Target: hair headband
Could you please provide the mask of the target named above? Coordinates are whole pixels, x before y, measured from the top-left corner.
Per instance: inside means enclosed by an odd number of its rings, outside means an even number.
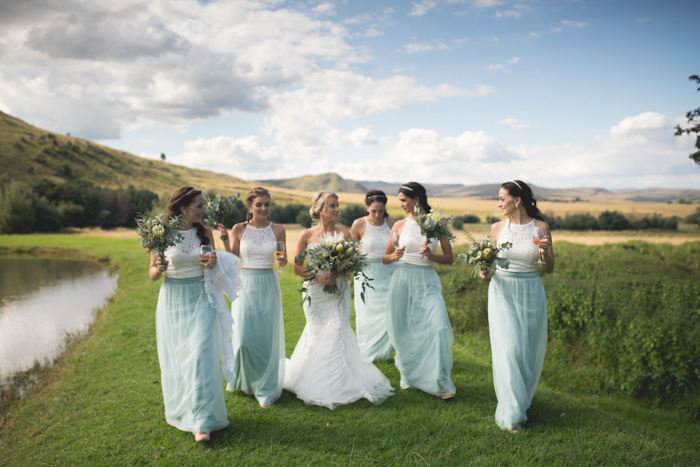
[[[521,191],[522,189],[522,187],[517,182],[513,180],[511,183],[515,184]]]
[[[193,188],[192,189],[188,191],[188,192],[183,195],[183,197],[187,196],[199,190],[196,190],[198,189]]]
[[[408,186],[404,185],[402,185],[401,188],[409,191],[415,191],[414,189]]]

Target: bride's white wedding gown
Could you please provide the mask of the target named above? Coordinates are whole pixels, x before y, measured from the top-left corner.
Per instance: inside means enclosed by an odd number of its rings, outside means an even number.
[[[389,381],[376,366],[362,357],[355,334],[349,323],[351,303],[347,276],[343,274],[336,279],[337,293],[328,293],[323,291],[323,285],[314,280],[306,286],[310,303],[304,295],[304,311],[307,323],[286,368],[284,388],[292,392],[307,404],[324,406],[331,409],[364,398],[375,404],[381,403],[394,392]]]

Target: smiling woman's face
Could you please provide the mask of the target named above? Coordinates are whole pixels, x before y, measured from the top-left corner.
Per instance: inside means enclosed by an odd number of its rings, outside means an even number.
[[[418,197],[412,198],[407,197],[404,193],[400,192],[398,195],[398,198],[400,206],[406,214],[412,214],[415,206],[418,202]]]

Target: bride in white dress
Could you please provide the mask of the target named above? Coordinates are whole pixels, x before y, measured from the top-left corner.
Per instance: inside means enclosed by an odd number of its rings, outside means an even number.
[[[320,271],[315,275],[315,279],[306,285],[307,290],[304,296],[304,311],[307,323],[286,368],[284,387],[307,404],[323,406],[333,409],[339,405],[348,404],[363,398],[378,405],[394,393],[389,381],[373,364],[362,357],[356,337],[349,323],[351,303],[347,275]],[[318,225],[301,232],[297,245],[297,256],[316,244],[322,234],[342,232],[347,240],[351,233],[333,226],[339,214],[338,197],[332,192],[320,192],[313,196],[310,212],[312,218],[318,220]],[[295,274],[305,278],[309,277],[309,273],[303,265],[303,259],[298,259],[294,266]],[[324,286],[334,284],[339,288],[337,294],[323,291]]]

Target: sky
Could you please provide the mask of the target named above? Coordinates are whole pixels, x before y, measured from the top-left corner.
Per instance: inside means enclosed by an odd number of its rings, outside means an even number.
[[[694,149],[694,136],[674,136],[674,125],[686,122],[685,113],[700,106],[699,86],[687,77],[700,73],[697,27],[700,2],[693,0],[467,0],[375,1],[118,0],[0,0],[0,110],[38,127],[86,139],[147,158],[159,158],[162,152],[172,163],[229,174],[249,181],[334,172],[347,179],[405,182],[480,184],[520,179],[542,187],[665,188],[700,188],[700,167],[687,157]]]

